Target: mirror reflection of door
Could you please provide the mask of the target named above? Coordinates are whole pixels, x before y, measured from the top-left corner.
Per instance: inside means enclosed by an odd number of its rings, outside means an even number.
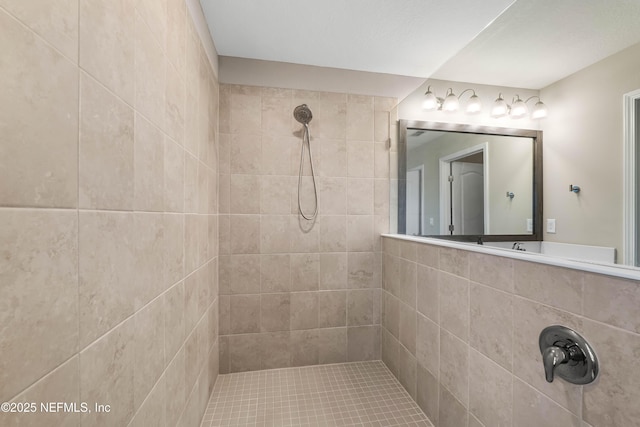
[[[423,173],[423,165],[415,168],[408,170],[406,176],[406,192],[407,196],[406,211],[406,234],[419,236],[423,234],[422,229],[422,213],[423,191],[422,187]]]
[[[451,234],[461,235],[478,234],[484,234],[484,169],[482,152],[454,161],[450,163],[451,183],[450,189],[451,193],[450,200],[451,204],[450,208],[451,216]]]

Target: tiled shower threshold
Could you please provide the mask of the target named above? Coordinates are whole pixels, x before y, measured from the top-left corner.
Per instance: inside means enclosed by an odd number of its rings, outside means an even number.
[[[398,381],[381,361],[360,362],[258,371],[219,375],[200,427],[227,426],[411,426],[434,427]]]

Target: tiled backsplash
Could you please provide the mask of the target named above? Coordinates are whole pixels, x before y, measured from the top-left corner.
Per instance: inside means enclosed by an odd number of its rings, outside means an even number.
[[[0,414],[0,425],[172,425],[198,426],[218,372],[217,309],[217,173],[218,83],[183,0],[145,1],[82,0],[63,2],[0,1],[1,100],[0,109],[0,302],[0,401],[31,402],[83,402],[110,405],[110,413]]]
[[[380,359],[381,233],[388,231],[389,191],[389,116],[396,99],[261,87],[220,85],[220,312],[221,372],[230,372],[351,361]],[[298,213],[298,179],[302,127],[293,117],[294,107],[305,102],[313,112],[310,130],[318,193],[319,212],[316,221],[304,221]],[[307,156],[301,198],[305,212],[313,211],[314,201],[310,167]]]
[[[607,276],[434,245],[384,237],[384,255],[382,359],[437,427],[484,426],[542,426],[607,427],[636,425],[640,419],[640,387],[640,370],[636,369],[640,346],[640,283]],[[600,361],[600,377],[593,383],[585,386],[573,385],[557,378],[552,384],[545,381],[538,341],[540,330],[553,324],[565,325],[582,334],[594,348]]]

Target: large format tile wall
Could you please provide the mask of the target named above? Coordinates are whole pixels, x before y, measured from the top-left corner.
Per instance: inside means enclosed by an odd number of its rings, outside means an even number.
[[[0,401],[81,403],[110,405],[109,413],[0,414],[0,425],[198,426],[217,374],[217,149],[218,83],[183,0],[153,1],[88,0],[45,2],[0,0],[0,171]]]
[[[486,426],[539,426],[608,427],[637,425],[640,418],[640,371],[637,367],[640,354],[640,283],[586,272],[392,238],[384,238],[383,360],[437,427]],[[600,362],[600,374],[596,382],[584,386],[574,385],[558,379],[549,384],[545,381],[538,341],[540,331],[552,324],[566,325],[583,335],[595,349]]]
[[[388,229],[389,115],[396,99],[249,86],[220,85],[220,246],[219,269],[220,293],[220,373],[340,362],[380,359],[381,233]],[[319,202],[318,216],[315,221],[305,221],[298,213],[298,177],[302,126],[292,118],[294,107],[305,102],[314,114],[310,126]],[[301,198],[305,212],[310,213],[315,205],[307,158]]]

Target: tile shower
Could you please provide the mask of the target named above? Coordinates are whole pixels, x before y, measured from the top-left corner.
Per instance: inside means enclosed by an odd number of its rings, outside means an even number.
[[[380,237],[389,230],[389,137],[395,118],[395,99],[330,92],[218,84],[215,52],[212,57],[193,10],[183,0],[91,0],[44,2],[0,0],[0,139],[0,402],[94,402],[110,406],[109,413],[0,414],[0,425],[199,426],[237,422],[291,425],[430,425],[448,427],[568,425],[578,427],[638,426],[640,330],[638,282],[427,244]],[[545,384],[536,344],[539,330],[551,323],[566,324],[588,335],[602,362],[601,376],[594,385]],[[297,177],[302,126],[292,118],[293,108],[306,102],[315,114],[310,124],[321,211],[315,223],[300,222],[297,213]],[[303,191],[303,204],[312,204],[311,191]]]

